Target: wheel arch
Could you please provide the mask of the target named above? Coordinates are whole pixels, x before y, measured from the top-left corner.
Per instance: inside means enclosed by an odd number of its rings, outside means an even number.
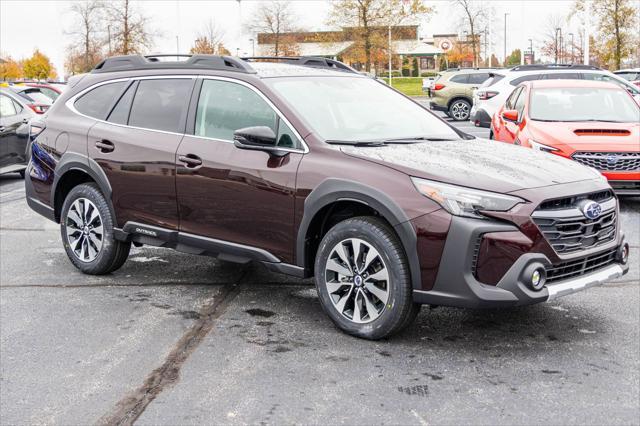
[[[97,184],[99,188],[107,200],[113,217],[115,218],[114,211],[111,201],[112,190],[108,180],[102,169],[95,161],[80,154],[74,153],[65,153],[60,160],[56,167],[54,180],[51,191],[51,200],[53,201],[54,215],[56,222],[60,221],[62,206],[67,195],[74,187],[80,184],[90,182]]]
[[[332,178],[326,180],[311,192],[304,202],[303,216],[298,231],[296,241],[296,264],[305,269],[305,275],[311,276],[313,272],[315,255],[320,241],[329,228],[331,224],[326,222],[337,212],[341,212],[345,207],[353,210],[355,214],[343,216],[345,218],[364,215],[376,215],[385,220],[398,236],[404,249],[410,267],[412,284],[413,288],[420,288],[421,283],[419,259],[417,253],[417,237],[414,229],[404,211],[388,195],[373,187],[360,183],[342,179]]]

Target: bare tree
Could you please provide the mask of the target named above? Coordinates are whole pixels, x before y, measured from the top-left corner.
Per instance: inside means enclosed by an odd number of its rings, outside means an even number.
[[[486,16],[485,3],[471,0],[455,0],[456,5],[463,10],[463,25],[468,29],[468,33],[471,39],[471,47],[473,58],[473,67],[477,66],[479,62],[479,44],[480,38],[478,31],[486,20]]]
[[[561,36],[562,35],[566,37],[567,32],[566,29],[566,20],[564,17],[557,15],[548,15],[545,25],[541,34],[542,38],[542,45],[541,50],[544,55],[552,56],[555,62],[563,62],[563,57],[564,49],[562,49]]]
[[[124,55],[141,53],[153,45],[153,34],[149,28],[149,21],[147,17],[133,7],[131,0],[121,0],[110,4],[108,16],[109,23],[112,29],[112,37],[115,44],[114,53]]]
[[[294,24],[296,20],[296,16],[293,12],[290,1],[271,1],[261,3],[256,12],[254,19],[250,25],[251,30],[257,33],[265,33],[270,34],[274,42],[274,56],[279,56],[282,51],[282,41],[286,37],[285,33],[294,31]]]
[[[213,19],[209,19],[209,21],[203,26],[202,31],[198,32],[194,45],[190,50],[190,53],[194,54],[198,53],[203,54],[221,54],[220,52],[224,47],[223,43],[224,31],[217,25]]]
[[[72,37],[72,43],[68,46],[67,63],[70,73],[77,73],[86,72],[92,69],[102,58],[102,53],[101,51],[103,43],[99,36],[103,31],[102,24],[105,4],[100,0],[90,0],[86,1],[78,1],[71,4],[70,10],[74,15],[75,21],[71,30],[65,34]]]
[[[388,39],[385,31],[380,31],[390,26],[397,26],[409,20],[415,21],[427,16],[433,12],[432,8],[425,5],[422,0],[339,0],[332,3],[332,8],[330,13],[329,24],[333,26],[347,27],[352,32],[355,39],[354,45],[351,49],[355,55],[362,57],[367,72],[371,71],[372,57],[380,57],[388,54]]]

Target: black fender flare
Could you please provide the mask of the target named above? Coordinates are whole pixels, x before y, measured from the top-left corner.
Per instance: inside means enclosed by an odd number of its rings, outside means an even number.
[[[350,201],[362,203],[378,211],[394,229],[399,237],[406,253],[411,275],[411,281],[414,289],[421,289],[421,281],[420,264],[417,252],[417,237],[414,229],[405,213],[388,195],[376,188],[357,182],[335,178],[329,178],[324,181],[308,195],[304,202],[303,216],[298,230],[296,242],[296,261],[298,266],[305,267],[306,237],[310,224],[320,210],[330,204],[339,201]]]
[[[102,168],[92,159],[79,153],[67,152],[60,158],[56,166],[53,184],[51,188],[51,198],[54,209],[55,207],[55,196],[60,179],[68,172],[74,170],[78,170],[83,172],[90,176],[96,183],[108,202],[113,218],[115,219],[115,212],[111,201],[112,189],[107,177]]]

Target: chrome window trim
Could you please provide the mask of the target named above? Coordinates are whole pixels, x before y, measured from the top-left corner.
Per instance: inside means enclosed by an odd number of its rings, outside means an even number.
[[[119,127],[150,131],[159,133],[193,137],[202,139],[234,144],[234,140],[230,140],[214,138],[192,134],[173,132],[155,129],[132,126],[115,123],[89,116],[78,111],[75,107],[76,100],[88,92],[102,85],[121,82],[129,82],[139,80],[162,79],[197,79],[226,81],[244,86],[252,90],[266,102],[275,112],[279,118],[285,122],[294,133],[304,148],[302,149],[280,148],[279,150],[286,152],[299,153],[305,154],[309,152],[308,146],[298,131],[275,105],[259,90],[255,86],[240,80],[228,77],[195,75],[159,75],[153,76],[128,77],[102,81],[86,88],[74,95],[65,102],[65,106],[74,113],[83,117],[103,123]]]

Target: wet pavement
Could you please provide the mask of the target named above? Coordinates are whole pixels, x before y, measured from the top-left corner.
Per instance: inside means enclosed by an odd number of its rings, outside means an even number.
[[[272,273],[257,265],[242,266],[156,248],[134,249],[124,268],[106,277],[83,276],[72,267],[62,249],[58,226],[33,213],[26,205],[22,179],[9,175],[0,176],[0,424],[129,424],[377,424],[638,424],[640,401],[640,287],[638,267],[640,244],[640,199],[622,201],[622,223],[632,247],[631,272],[618,281],[548,303],[517,309],[481,311],[425,307],[410,330],[392,339],[374,342],[348,337],[335,328],[321,310],[312,282]]]

